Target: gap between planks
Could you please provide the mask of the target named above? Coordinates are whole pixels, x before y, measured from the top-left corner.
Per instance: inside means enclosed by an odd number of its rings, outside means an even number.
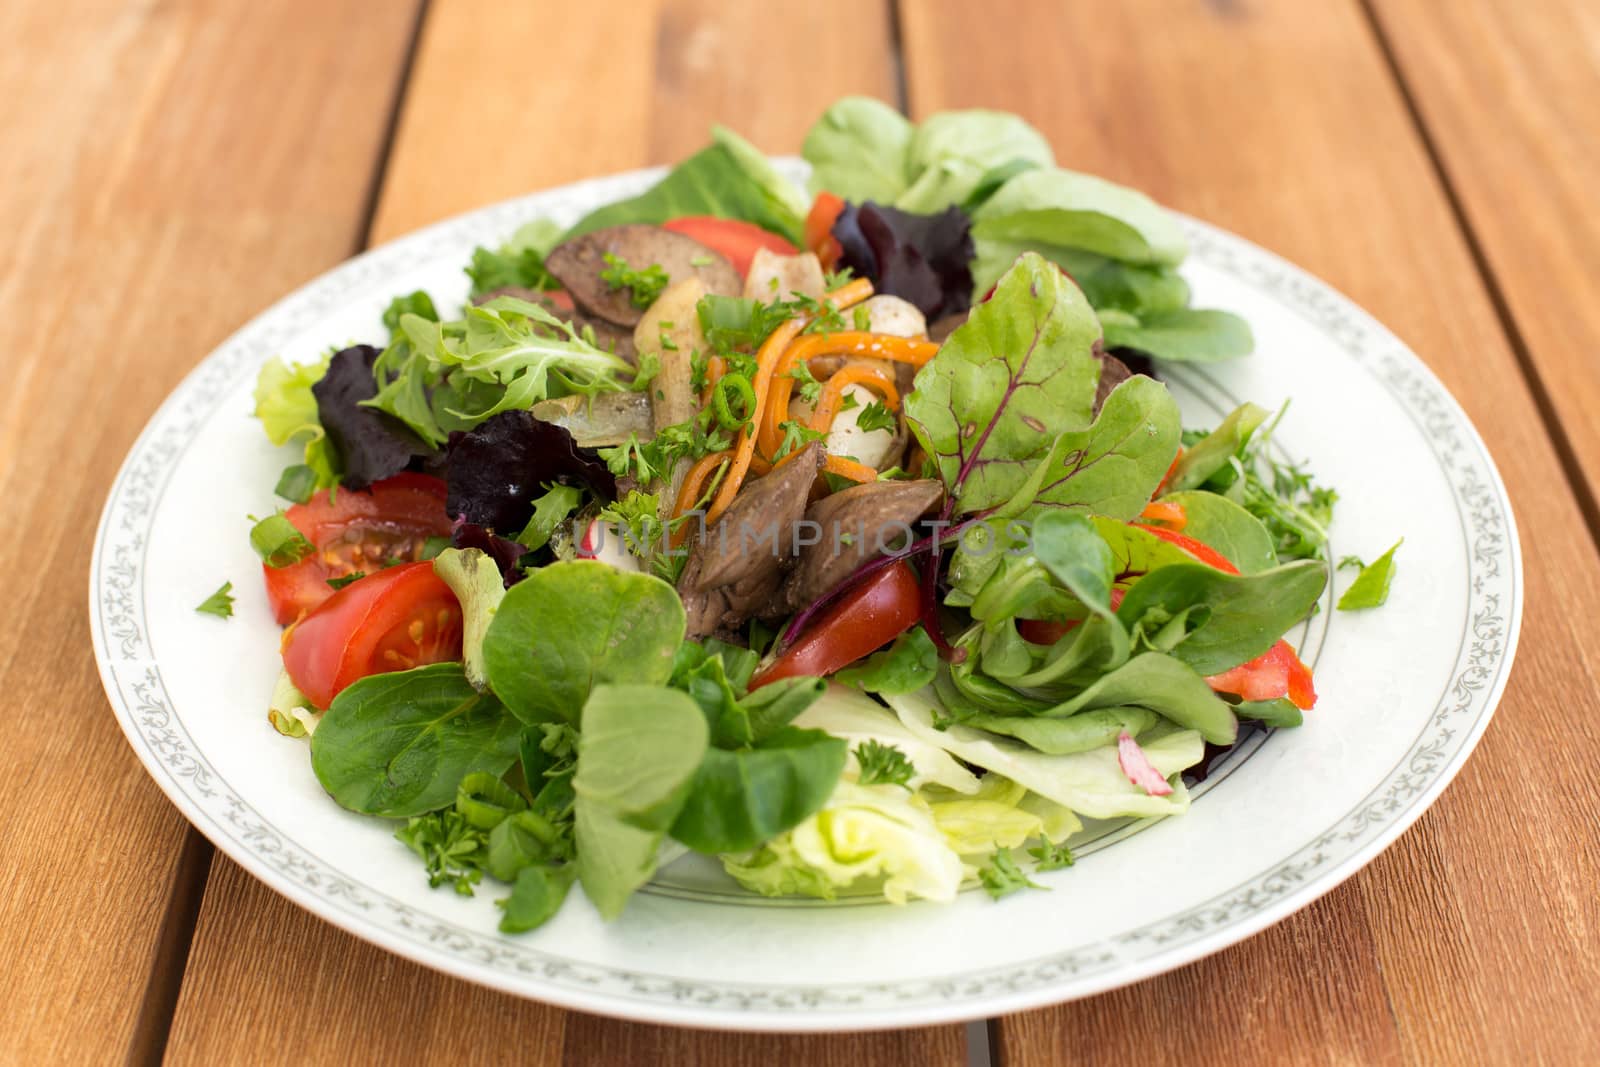
[[[214,845],[192,826],[188,827],[159,934],[127,1060],[130,1067],[161,1064],[164,1058],[192,948],[201,908],[216,852]],[[386,122],[361,210],[359,236],[350,254],[358,254],[369,246],[381,188],[395,140],[401,112],[431,0],[418,0],[417,10],[388,109]]]
[[[1514,355],[1557,456],[1564,477],[1576,500],[1594,545],[1600,550],[1600,507],[1570,437],[1558,413],[1501,282],[1466,211],[1461,196],[1437,142],[1424,117],[1415,94],[1373,0],[1357,0],[1385,66],[1395,84],[1405,110],[1443,194],[1456,227],[1462,235],[1475,269],[1482,280],[1496,317]]]

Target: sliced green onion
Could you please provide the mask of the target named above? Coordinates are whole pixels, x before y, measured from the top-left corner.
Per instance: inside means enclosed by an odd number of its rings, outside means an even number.
[[[481,830],[493,829],[508,816],[526,808],[526,803],[518,793],[500,778],[487,772],[475,772],[464,777],[458,787],[456,809],[470,825]]]
[[[711,399],[717,419],[724,429],[739,430],[748,423],[756,410],[756,398],[753,385],[744,374],[731,373],[723,376],[713,390]],[[736,417],[730,402],[729,392],[735,393],[741,410]]]
[[[313,547],[281,511],[269,516],[256,522],[250,533],[251,545],[266,565],[275,568],[291,566],[312,553]]]

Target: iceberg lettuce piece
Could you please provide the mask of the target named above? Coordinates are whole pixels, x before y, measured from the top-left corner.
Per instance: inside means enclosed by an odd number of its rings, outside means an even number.
[[[915,767],[916,774],[909,784],[914,788],[933,783],[960,794],[976,794],[980,787],[979,779],[955,760],[940,744],[930,742],[906,727],[894,714],[860,691],[837,683],[830,683],[825,693],[793,721],[794,726],[821,730],[850,742],[852,752],[859,743],[872,739],[898,748]]]
[[[930,688],[917,693],[886,698],[908,731],[970,763],[1009,778],[1042,797],[1089,818],[1143,817],[1179,814],[1187,810],[1189,798],[1186,788],[1174,777],[1203,758],[1205,742],[1196,730],[1180,730],[1140,743],[1148,759],[1164,777],[1173,780],[1174,790],[1169,796],[1149,796],[1126,777],[1119,764],[1115,744],[1071,755],[1046,755],[1020,743],[954,724],[941,731],[933,726],[939,707]]]
[[[880,883],[884,898],[899,905],[914,897],[948,903],[958,893],[964,872],[962,860],[949,843],[925,801],[898,785],[865,786],[841,781],[825,808],[751,852],[722,856],[725,870],[746,888],[770,896],[800,894],[833,900],[839,890],[860,883]]]

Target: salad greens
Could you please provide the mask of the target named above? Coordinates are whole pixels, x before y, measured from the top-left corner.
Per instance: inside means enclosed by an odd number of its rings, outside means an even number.
[[[232,581],[226,581],[220,587],[197,606],[195,610],[200,613],[209,614],[225,619],[232,617],[233,613],[234,598],[231,593],[232,587]]]
[[[282,735],[308,738],[313,773],[343,808],[396,821],[395,838],[419,858],[430,884],[471,896],[489,880],[506,934],[533,930],[559,914],[574,885],[604,919],[616,918],[663,863],[700,852],[752,893],[949,901],[967,884],[1004,898],[1071,864],[1082,821],[1181,815],[1210,752],[1236,744],[1242,722],[1294,728],[1316,701],[1311,674],[1284,636],[1316,606],[1329,581],[1328,530],[1336,498],[1272,441],[1282,415],[1245,402],[1209,430],[1186,430],[1167,387],[1109,356],[1214,362],[1251,351],[1250,327],[1228,312],[1190,308],[1186,226],[1142,193],[1060,167],[1043,136],[1019,117],[981,109],[941,113],[915,125],[877,100],[839,100],[804,139],[814,205],[749,144],[727,129],[645,191],[564,225],[542,218],[470,256],[470,304],[455,309],[421,290],[396,295],[380,316],[385,346],[348,345],[303,365],[271,360],[258,377],[254,405],[270,442],[299,448],[274,490],[294,507],[251,521],[276,617],[289,626],[268,719]],[[614,226],[671,224],[730,265],[726,282],[671,280],[669,264],[589,238],[597,292],[627,291],[629,318],[598,316],[553,253],[561,241]],[[1337,603],[1344,611],[1383,604],[1394,576],[1397,544],[1354,578]],[[763,533],[775,559],[748,566],[717,537],[789,512],[794,534]],[[864,524],[823,552],[798,527],[835,507]],[[228,582],[196,609],[226,619],[235,607]],[[866,517],[903,530],[869,550]],[[836,437],[827,419],[848,411],[852,437]],[[881,460],[859,450],[867,435],[889,447]],[[771,406],[777,381],[794,406]]]

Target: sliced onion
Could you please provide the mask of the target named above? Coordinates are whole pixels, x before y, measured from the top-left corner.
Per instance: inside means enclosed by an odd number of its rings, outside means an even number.
[[[1152,764],[1130,733],[1123,731],[1118,736],[1118,758],[1120,767],[1131,782],[1151,796],[1165,796],[1173,793],[1173,788]]]

